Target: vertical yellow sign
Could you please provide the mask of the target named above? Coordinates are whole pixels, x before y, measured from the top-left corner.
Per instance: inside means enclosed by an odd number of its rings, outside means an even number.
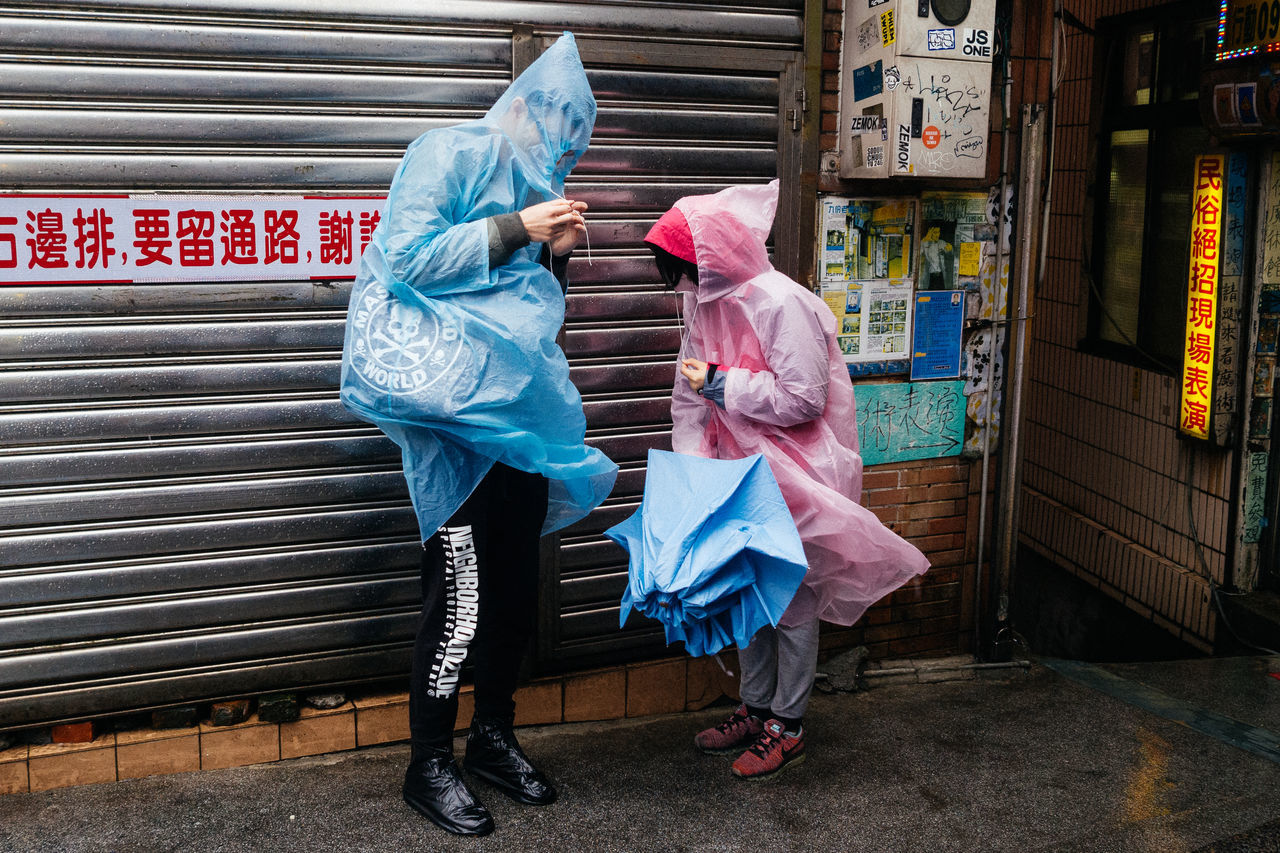
[[[1180,431],[1194,437],[1208,440],[1213,387],[1221,239],[1223,224],[1223,182],[1225,170],[1225,155],[1207,155],[1196,157],[1194,203],[1192,212],[1186,324],[1181,392]]]

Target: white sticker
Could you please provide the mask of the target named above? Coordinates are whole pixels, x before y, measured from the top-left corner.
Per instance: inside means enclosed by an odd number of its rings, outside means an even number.
[[[911,131],[909,125],[899,125],[897,140],[896,171],[900,173],[911,173]]]
[[[901,81],[901,76],[898,67],[894,65],[884,71],[884,80],[885,88],[892,91],[898,86]]]
[[[877,167],[883,167],[884,163],[884,146],[868,146],[865,151],[865,164],[868,168]]]
[[[992,41],[989,30],[977,29],[965,29],[963,32],[962,53],[967,56],[990,58],[992,54],[991,45]]]
[[[955,37],[955,31],[952,27],[945,29],[929,29],[927,35],[927,48],[931,51],[954,50],[956,46]]]
[[[857,42],[860,54],[871,50],[877,46],[879,34],[878,20],[872,15],[857,28]]]
[[[880,129],[881,117],[874,115],[861,115],[852,117],[851,131],[855,134],[861,134],[873,132]]]

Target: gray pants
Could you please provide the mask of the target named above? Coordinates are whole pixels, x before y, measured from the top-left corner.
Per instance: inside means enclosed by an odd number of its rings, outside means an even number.
[[[805,713],[815,678],[819,636],[819,621],[816,617],[810,622],[794,627],[766,626],[757,633],[746,648],[739,650],[739,663],[741,670],[740,693],[745,704],[758,708],[768,708],[777,717],[801,718]]]

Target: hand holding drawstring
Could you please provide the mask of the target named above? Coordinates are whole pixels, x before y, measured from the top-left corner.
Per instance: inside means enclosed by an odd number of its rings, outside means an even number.
[[[558,256],[566,254],[576,247],[581,236],[586,233],[586,225],[582,214],[588,207],[585,202],[557,199],[527,207],[519,213],[531,242],[544,242],[548,244],[553,254]]]
[[[687,358],[681,362],[680,371],[687,379],[691,388],[695,393],[701,391],[707,379],[708,363],[697,359]]]

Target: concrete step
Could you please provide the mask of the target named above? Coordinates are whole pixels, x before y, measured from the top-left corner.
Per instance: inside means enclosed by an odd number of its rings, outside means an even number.
[[[1227,623],[1218,630],[1218,653],[1247,654],[1261,651],[1274,654],[1280,649],[1280,593],[1270,590],[1260,590],[1251,593],[1236,595],[1221,593],[1219,599]]]

